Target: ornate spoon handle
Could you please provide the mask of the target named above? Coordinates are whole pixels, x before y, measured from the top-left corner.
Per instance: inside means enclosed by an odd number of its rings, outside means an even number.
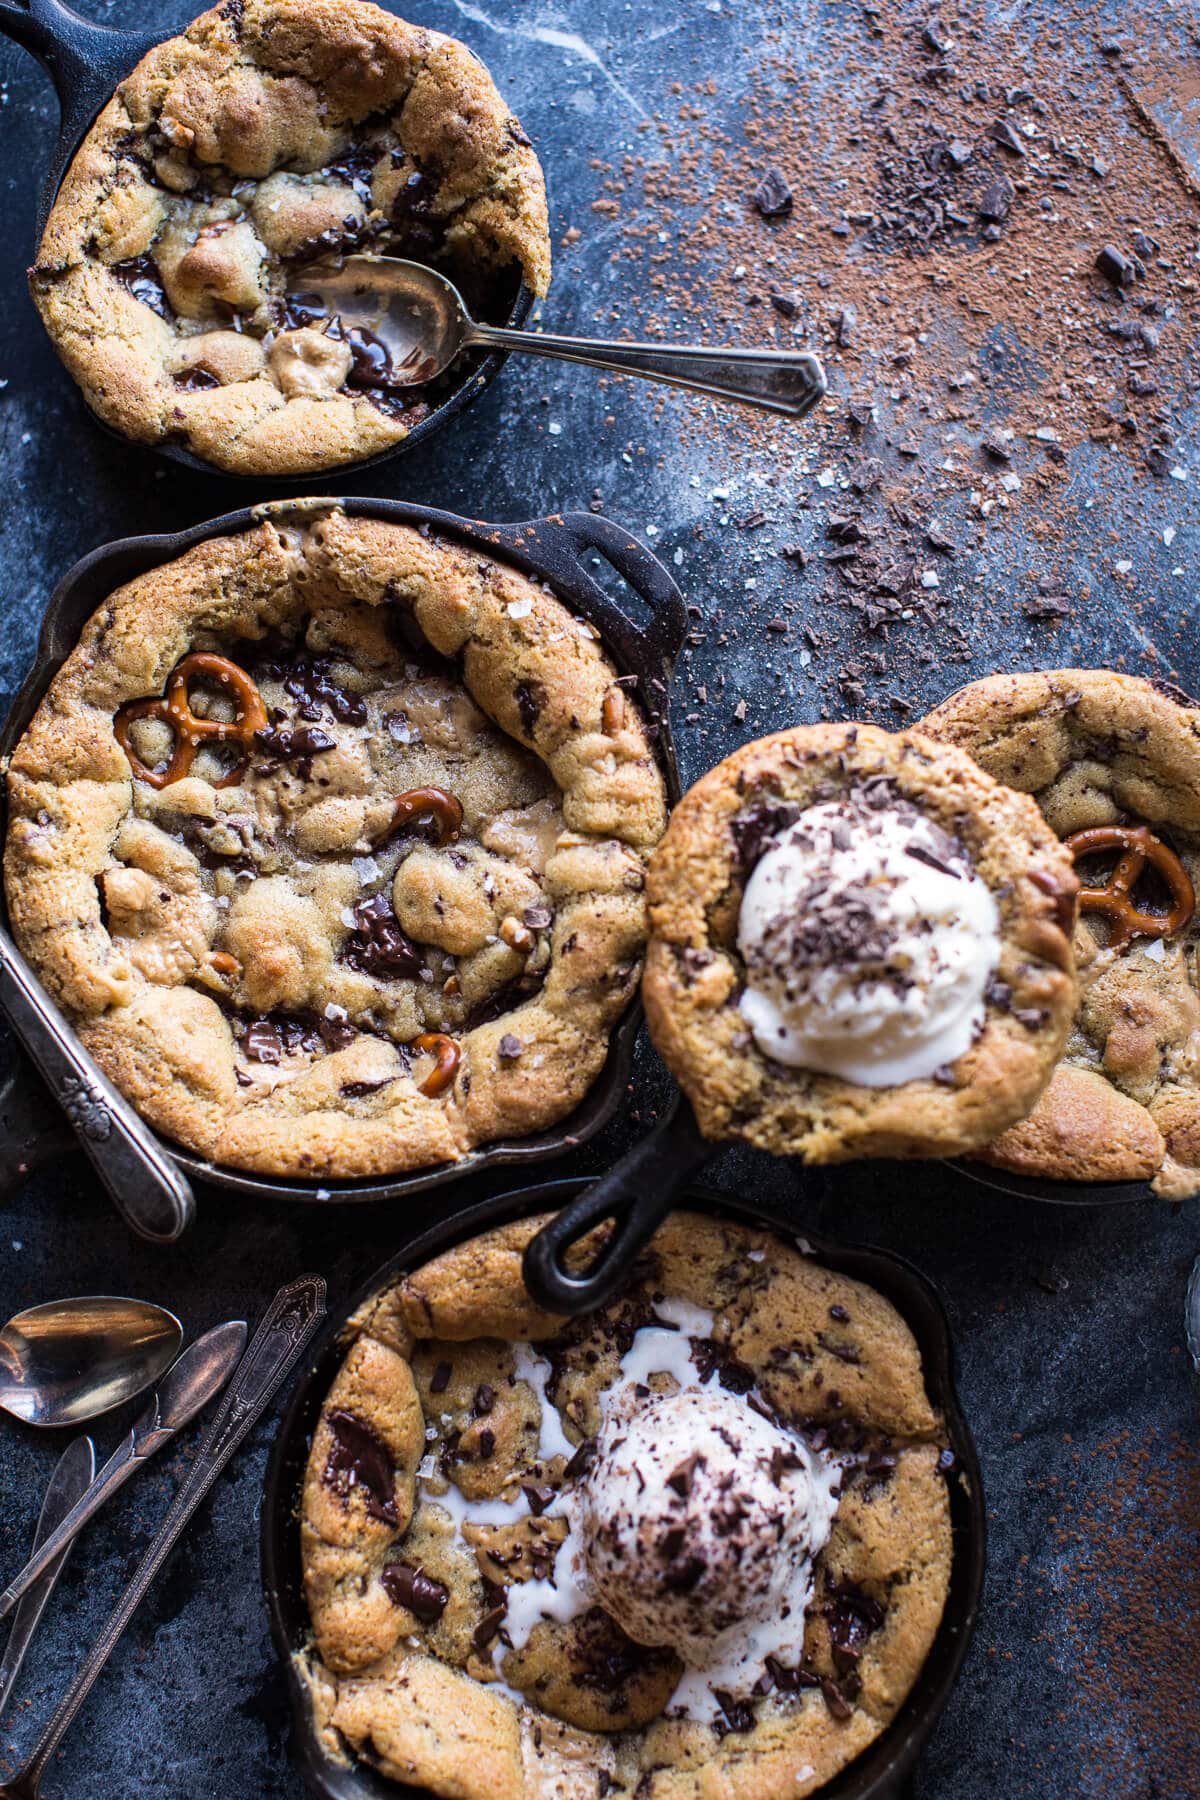
[[[655,343],[581,339],[470,323],[464,342],[570,361],[616,372],[633,374],[724,399],[734,400],[799,419],[816,407],[828,387],[818,358],[809,351],[749,350],[732,347],[671,346]]]
[[[170,1161],[150,1131],[126,1100],[111,1086],[52,1001],[7,933],[0,929],[0,1000],[17,1034],[63,1110],[119,1213],[138,1236],[161,1244],[175,1241],[191,1223],[194,1201],[189,1183]]]
[[[23,1768],[4,1785],[4,1793],[14,1800],[35,1800],[40,1778],[140,1602],[193,1515],[252,1426],[266,1408],[324,1317],[326,1284],[321,1277],[303,1276],[279,1291],[235,1371],[194,1462],[137,1571]]]

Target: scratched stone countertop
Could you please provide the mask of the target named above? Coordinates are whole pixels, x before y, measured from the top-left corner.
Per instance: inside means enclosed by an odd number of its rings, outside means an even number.
[[[962,1397],[982,1456],[991,1532],[986,1600],[964,1673],[917,1774],[920,1796],[1184,1796],[1199,1793],[1197,1403],[1182,1339],[1183,1286],[1200,1241],[1194,1206],[1049,1207],[984,1189],[939,1166],[801,1177],[765,1157],[730,1151],[712,1165],[715,1183],[768,1202],[820,1234],[886,1245],[907,1255],[938,1284],[957,1339]],[[797,522],[773,518],[756,534],[716,528],[758,504],[754,459],[727,460],[719,434],[691,429],[690,402],[552,364],[515,364],[446,435],[346,486],[504,521],[602,502],[672,565],[700,622],[732,598],[745,627],[734,645],[698,629],[674,702],[685,783],[746,738],[829,704],[800,657],[763,637],[785,577],[779,549]],[[622,260],[593,207],[601,192],[592,159],[613,163],[639,146],[677,76],[724,72],[697,106],[731,133],[766,29],[792,36],[796,57],[825,63],[834,95],[842,34],[859,29],[858,9],[685,0],[658,7],[601,0],[411,0],[415,20],[462,35],[490,66],[547,164],[555,246],[571,231],[542,324],[577,331],[620,306],[642,263]],[[294,1796],[285,1690],[269,1638],[257,1567],[261,1480],[274,1423],[262,1422],[145,1601],[46,1780],[47,1800]],[[96,544],[134,533],[174,530],[260,497],[251,485],[192,475],[98,432],[54,358],[26,294],[38,181],[53,142],[57,114],[49,79],[23,52],[0,43],[0,432],[6,480],[0,518],[0,685],[7,700],[30,663],[44,601],[62,574]],[[392,1253],[404,1218],[385,1206],[338,1214],[201,1192],[197,1228],[170,1253],[133,1244],[78,1158],[65,1158],[0,1200],[0,1316],[64,1293],[131,1292],[170,1305],[193,1333],[231,1315],[255,1320],[278,1282],[307,1268],[326,1274],[334,1305]],[[1191,616],[1200,481],[1151,484],[1133,461],[1105,463],[1085,444],[1071,471],[1079,491],[1103,502],[1076,517],[1063,583],[1089,578],[1092,603],[1074,616],[1052,660],[1142,665],[1148,635],[1161,626],[1179,679],[1200,682]],[[15,1767],[133,1569],[185,1465],[191,1440],[128,1487],[77,1547],[0,1732],[0,1774]],[[1012,580],[1039,557],[1029,512],[961,558],[941,577],[952,592],[995,594],[951,678],[929,657],[922,701],[996,667],[1037,665],[1027,619],[1004,601]],[[28,1540],[59,1442],[0,1419],[0,1572],[16,1567]],[[1146,510],[1173,616],[1150,623],[1120,603],[1109,575],[1113,533],[1134,535]],[[590,1172],[614,1158],[666,1098],[665,1078],[643,1047],[630,1105],[599,1139],[546,1173]],[[112,0],[91,15],[116,25],[162,28],[189,15],[142,0]],[[1146,1644],[1172,1641],[1188,1692],[1146,1693]],[[1124,1505],[1140,1528],[1132,1555],[1147,1558],[1142,1583],[1112,1531]],[[480,1184],[412,1204],[408,1218],[434,1217]],[[724,671],[746,708],[698,703]],[[1042,0],[1025,9],[1031,42],[1056,8]],[[128,1420],[98,1423],[97,1448],[106,1455]],[[1096,1],[1093,36],[1128,13]],[[1122,1655],[1120,1608],[1135,1621],[1139,1642]],[[728,330],[697,303],[696,332]],[[1157,1715],[1190,1708],[1174,1737]]]

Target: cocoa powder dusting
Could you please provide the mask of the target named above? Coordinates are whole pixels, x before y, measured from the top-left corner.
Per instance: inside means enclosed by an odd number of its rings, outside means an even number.
[[[1080,1713],[1092,1726],[1081,1738],[1090,1791],[1128,1797],[1200,1795],[1200,1707],[1195,1672],[1200,1663],[1200,1442],[1123,1431],[1080,1463],[1087,1484],[1083,1499],[1054,1479],[1036,1484],[1036,1505],[1049,1526],[1043,1559],[1024,1570],[1017,1586],[1037,1578],[1061,1596],[1062,1617],[1046,1650],[1055,1663],[1071,1672]]]
[[[621,301],[593,312],[595,328],[622,335],[814,347],[825,361],[832,394],[812,418],[799,426],[735,408],[658,398],[659,413],[681,404],[730,470],[756,486],[758,505],[693,527],[695,538],[753,545],[754,587],[781,595],[760,643],[785,691],[816,679],[823,717],[859,714],[905,723],[936,664],[950,692],[999,605],[1027,621],[1030,663],[1063,661],[1073,612],[1091,601],[1098,520],[1080,521],[1111,459],[1164,506],[1198,478],[1179,439],[1197,288],[1197,196],[1187,164],[1166,140],[1153,109],[1194,50],[1181,15],[1133,38],[1102,30],[1095,7],[1067,0],[1034,40],[978,3],[931,9],[875,0],[839,15],[837,37],[814,42],[793,16],[768,7],[739,122],[715,102],[728,73],[693,57],[640,132],[643,147],[612,163],[596,158],[592,229],[612,241]],[[1105,574],[1146,622],[1149,673],[1168,670],[1180,598],[1150,592],[1113,517]],[[735,671],[695,688],[690,725],[717,715],[750,728]],[[690,647],[719,643],[732,663],[748,625],[735,603],[696,623]],[[1017,529],[1023,562],[1003,597],[988,591],[981,557]],[[655,445],[629,443],[626,461],[655,453]],[[800,542],[777,541],[798,518]]]

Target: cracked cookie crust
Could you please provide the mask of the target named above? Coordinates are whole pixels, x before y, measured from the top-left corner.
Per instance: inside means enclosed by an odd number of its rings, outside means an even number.
[[[1066,1038],[1076,994],[1070,936],[1076,881],[1069,857],[1032,803],[986,775],[965,753],[913,732],[891,735],[870,725],[800,726],[751,743],[706,774],[683,798],[650,865],[648,892],[651,932],[644,985],[647,1015],[654,1041],[692,1103],[703,1133],[822,1163],[862,1157],[947,1156],[976,1149],[1029,1110],[1046,1084]],[[925,1077],[880,1086],[783,1063],[764,1053],[741,1008],[751,973],[739,947],[739,921],[751,877],[770,849],[804,818],[832,805],[924,818],[951,844],[955,861],[986,884],[996,905],[997,959],[980,997],[979,1029],[966,1051]],[[824,938],[804,950],[822,975],[862,965],[870,983],[881,961],[904,1006],[905,967],[886,968],[887,951],[847,930],[850,902],[871,927],[876,905],[861,891],[830,920],[814,892],[793,913],[800,926],[823,921]],[[875,1003],[875,989],[842,1010],[852,1026]],[[851,849],[864,835],[852,818],[844,829]]]
[[[458,1159],[481,1144],[546,1128],[572,1111],[604,1064],[610,1031],[636,991],[645,941],[644,863],[665,824],[665,787],[628,683],[618,679],[593,632],[545,589],[501,563],[408,527],[348,516],[327,501],[284,508],[249,532],[209,541],[118,590],[88,623],[10,759],[6,893],[16,939],[103,1068],[152,1124],[201,1155],[228,1166],[310,1178],[372,1176]]]
[[[242,475],[307,473],[370,457],[403,439],[445,388],[389,388],[386,357],[369,333],[328,330],[284,299],[291,272],[324,256],[366,249],[435,264],[459,284],[484,318],[503,322],[521,276],[539,297],[549,286],[550,254],[544,183],[538,158],[483,67],[463,44],[358,0],[229,0],[145,56],[94,123],[62,182],[30,278],[33,297],[60,356],[103,422],[141,443],[173,438],[219,468]]]
[[[1114,934],[1112,921],[1082,901],[1074,942],[1082,992],[1065,1051],[1049,1087],[1028,1119],[999,1136],[985,1159],[1014,1172],[1077,1181],[1149,1180],[1155,1192],[1173,1200],[1200,1192],[1200,999],[1196,971],[1200,924],[1192,913],[1174,930],[1163,916],[1170,896],[1151,870],[1144,870],[1132,892],[1135,902],[1147,890],[1147,930]],[[1191,884],[1200,881],[1200,709],[1171,687],[1109,670],[1067,670],[990,677],[958,691],[930,713],[920,728],[964,748],[998,779],[1033,796],[1055,832],[1064,838],[1096,828],[1147,828],[1177,861]],[[1118,851],[1080,857],[1079,870],[1087,883],[1111,871]]]
[[[521,1282],[521,1255],[540,1218],[503,1227],[449,1251],[369,1300],[351,1322],[352,1343],[322,1407],[303,1484],[300,1533],[313,1642],[302,1662],[322,1740],[333,1757],[353,1753],[389,1778],[466,1800],[591,1800],[598,1794],[647,1800],[769,1800],[815,1793],[884,1731],[907,1697],[936,1636],[948,1591],[952,1553],[944,1424],[926,1394],[918,1349],[905,1322],[874,1289],[833,1273],[763,1230],[678,1212],[657,1232],[628,1289],[598,1312],[568,1323],[534,1309]],[[793,1622],[795,1653],[768,1659],[750,1698],[717,1697],[700,1720],[679,1702],[682,1663],[674,1647],[634,1641],[589,1590],[571,1591],[566,1518],[600,1465],[606,1410],[635,1374],[642,1399],[670,1405],[676,1376],[699,1385],[703,1403],[789,1439],[773,1491],[797,1460],[824,1460],[835,1477],[836,1510],[814,1562],[808,1605]],[[670,1540],[661,1548],[680,1564],[663,1589],[737,1616],[749,1588],[779,1552],[761,1547],[708,1595],[710,1570],[695,1577]],[[681,1498],[705,1473],[694,1456],[665,1490]],[[601,1508],[603,1535],[619,1515]],[[724,1531],[718,1507],[711,1552]]]

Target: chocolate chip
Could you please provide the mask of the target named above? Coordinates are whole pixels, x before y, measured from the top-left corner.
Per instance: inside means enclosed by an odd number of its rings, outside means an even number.
[[[663,1587],[672,1592],[683,1593],[691,1592],[705,1573],[707,1566],[705,1559],[697,1555],[693,1555],[669,1565],[661,1578]]]
[[[521,1491],[525,1497],[530,1509],[531,1514],[535,1517],[540,1517],[552,1502],[555,1496],[555,1489],[548,1487],[540,1487],[529,1485],[523,1485]]]
[[[319,719],[322,707],[326,707],[341,722],[351,724],[365,724],[367,719],[367,703],[359,696],[349,692],[333,679],[331,659],[321,657],[307,658],[298,658],[284,674],[283,685],[286,692],[299,703],[299,710],[303,718],[312,721]]]
[[[831,1716],[840,1722],[844,1722],[851,1717],[853,1709],[840,1688],[830,1677],[820,1677],[820,1688]]]
[[[492,1456],[495,1448],[495,1434],[490,1428],[485,1428],[480,1431],[478,1442],[481,1457],[486,1460]]]
[[[390,1453],[374,1429],[352,1412],[339,1408],[328,1412],[327,1421],[333,1440],[321,1479],[347,1503],[351,1492],[356,1489],[364,1493],[368,1516],[393,1526],[397,1524],[394,1471]]]
[[[772,290],[768,296],[771,305],[783,318],[794,319],[798,314],[800,309],[797,301],[793,298],[780,292]]]
[[[149,307],[169,322],[173,317],[173,312],[166,298],[157,267],[152,257],[148,254],[109,264],[109,272],[126,287],[135,299]]]
[[[756,187],[752,196],[752,204],[764,218],[778,217],[790,212],[793,204],[792,190],[781,172],[775,167],[768,169]]]
[[[666,1485],[682,1498],[686,1498],[690,1494],[695,1467],[703,1460],[695,1453],[666,1477]]]
[[[507,1601],[494,1606],[484,1613],[473,1634],[473,1644],[476,1651],[482,1655],[488,1648],[496,1637],[507,1611]]]
[[[318,753],[336,748],[336,740],[318,727],[301,725],[291,728],[270,725],[255,732],[255,743],[273,758],[284,762],[296,761]]]
[[[267,1064],[279,1064],[283,1053],[283,1040],[278,1027],[267,1018],[253,1020],[240,1039],[243,1053],[248,1059]]]
[[[523,681],[517,684],[514,693],[523,730],[528,735],[532,735],[535,725],[546,703],[546,691],[543,684],[537,681]]]
[[[473,1402],[473,1410],[476,1417],[486,1416],[494,1408],[496,1396],[494,1388],[489,1383],[481,1383],[476,1390]]]
[[[596,1439],[590,1438],[584,1440],[577,1448],[567,1463],[564,1472],[564,1479],[576,1479],[582,1476],[590,1466],[596,1454]]]
[[[441,1360],[436,1366],[430,1382],[430,1393],[439,1394],[446,1390],[452,1373],[452,1366],[449,1361]]]
[[[392,1602],[409,1610],[423,1623],[432,1624],[439,1620],[449,1600],[449,1590],[445,1585],[428,1576],[421,1570],[397,1562],[386,1564],[381,1572],[381,1583]]]
[[[402,930],[386,895],[381,893],[357,903],[353,910],[353,929],[342,948],[341,957],[351,968],[379,979],[410,977],[419,974],[424,966],[420,951]]]
[[[548,928],[552,922],[553,915],[550,907],[543,905],[536,905],[525,908],[523,914],[523,922],[530,930],[539,930]]]
[[[521,1056],[524,1047],[521,1040],[511,1033],[504,1033],[499,1040],[497,1046],[497,1054],[502,1062],[513,1062]]]

